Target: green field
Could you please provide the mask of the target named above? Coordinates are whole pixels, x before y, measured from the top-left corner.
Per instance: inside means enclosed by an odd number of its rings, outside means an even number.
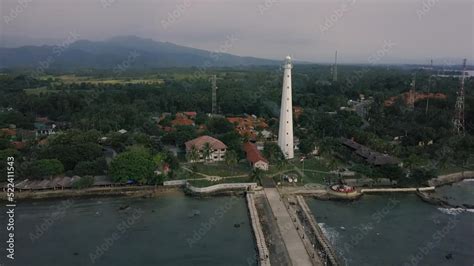
[[[34,88],[24,89],[24,90],[27,95],[36,95],[50,93],[57,93],[61,90],[48,89],[47,87],[40,87],[38,88]]]
[[[251,169],[247,163],[240,163],[232,167],[227,166],[225,163],[221,162],[217,163],[207,163],[209,164],[200,163],[196,164],[196,172],[211,176],[219,176],[223,177],[248,174],[251,172]]]
[[[52,78],[55,83],[62,83],[67,84],[80,83],[95,84],[93,85],[104,84],[112,85],[117,84],[162,84],[163,80],[154,76],[140,78],[116,77],[107,77],[101,78],[85,76],[67,75],[62,75],[58,76],[47,76],[47,78]]]
[[[206,187],[219,184],[228,183],[241,183],[254,182],[256,181],[252,181],[249,177],[239,177],[237,178],[229,178],[221,179],[217,181],[211,181],[203,179],[195,180],[189,180],[189,182],[192,186],[199,187]]]

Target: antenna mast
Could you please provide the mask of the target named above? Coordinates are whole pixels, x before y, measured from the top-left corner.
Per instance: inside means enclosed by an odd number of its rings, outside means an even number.
[[[464,136],[465,132],[464,108],[464,86],[465,82],[466,64],[467,59],[463,59],[463,67],[461,79],[461,86],[457,96],[457,98],[455,106],[455,115],[453,121],[454,130],[457,135]]]
[[[335,56],[335,60],[333,70],[333,81],[336,82],[337,82],[338,77],[337,68],[337,51],[336,49]]]
[[[429,94],[431,90],[431,85],[432,85],[431,81],[433,73],[433,61],[431,58],[431,64],[429,73],[428,88],[428,94]],[[429,114],[428,113],[429,103],[429,97],[430,99],[429,95],[428,95],[426,104],[425,115]]]
[[[212,93],[212,102],[211,113],[213,114],[217,114],[218,110],[217,109],[217,87],[216,82],[217,78],[216,75],[212,75],[211,79]]]
[[[416,77],[416,73],[415,72],[412,83],[412,87],[409,92],[408,98],[408,102],[407,102],[409,110],[414,110],[415,96]]]

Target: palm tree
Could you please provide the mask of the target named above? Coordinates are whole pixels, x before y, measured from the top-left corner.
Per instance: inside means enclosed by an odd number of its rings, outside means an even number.
[[[254,168],[254,169],[251,174],[251,176],[250,176],[252,181],[261,181],[262,177],[263,179],[264,173],[261,169],[257,168]]]
[[[211,159],[213,149],[212,148],[209,142],[206,142],[203,146],[202,152],[203,154],[204,160],[207,161]]]
[[[225,157],[225,161],[226,165],[227,165],[232,168],[232,176],[234,173],[234,168],[238,161],[237,153],[235,151],[231,150],[230,150],[226,152]]]
[[[195,146],[194,144],[191,148],[191,150],[187,153],[186,157],[187,156],[188,161],[190,161],[192,165],[193,171],[195,171],[196,165],[196,163],[199,159],[199,152]]]

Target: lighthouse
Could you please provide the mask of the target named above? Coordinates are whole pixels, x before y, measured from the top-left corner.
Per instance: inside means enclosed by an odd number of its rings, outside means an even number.
[[[293,129],[292,90],[291,73],[292,65],[290,56],[285,57],[285,62],[283,66],[284,71],[282,93],[279,125],[278,144],[282,151],[286,159],[290,159],[294,158],[294,150]]]

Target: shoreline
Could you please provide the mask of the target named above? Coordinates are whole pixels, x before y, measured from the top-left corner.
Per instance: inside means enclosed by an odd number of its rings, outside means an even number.
[[[170,193],[179,193],[188,196],[199,198],[212,197],[217,196],[242,195],[246,192],[238,189],[225,189],[218,191],[202,193],[193,192],[185,187],[177,185],[178,186],[142,186],[108,187],[96,187],[77,190],[76,189],[54,190],[30,191],[15,191],[15,200],[42,200],[53,199],[76,198],[105,197],[136,197],[151,198]],[[356,195],[346,196],[334,195],[322,190],[315,194],[314,191],[297,191],[291,192],[287,191],[286,193],[303,195],[304,197],[310,196],[316,199],[320,200],[353,201],[361,199],[365,193],[359,193]],[[438,187],[449,185],[456,183],[461,182],[465,179],[469,179],[474,177],[474,171],[466,171],[463,173],[459,172],[440,176],[429,180],[429,184]],[[415,191],[415,194],[421,198],[425,202],[439,206],[456,207],[462,207],[462,206],[450,204],[444,200],[433,197],[428,192]],[[7,192],[1,191],[1,201],[6,201]],[[396,193],[398,192],[379,192],[378,194]]]
[[[78,198],[108,197],[136,197],[151,198],[166,194],[177,193],[182,193],[182,191],[179,187],[151,186],[131,186],[127,187],[97,187],[77,190],[73,189],[59,190],[29,191],[15,191],[15,200],[44,200],[55,199]],[[6,201],[7,192],[1,191],[2,201]]]

